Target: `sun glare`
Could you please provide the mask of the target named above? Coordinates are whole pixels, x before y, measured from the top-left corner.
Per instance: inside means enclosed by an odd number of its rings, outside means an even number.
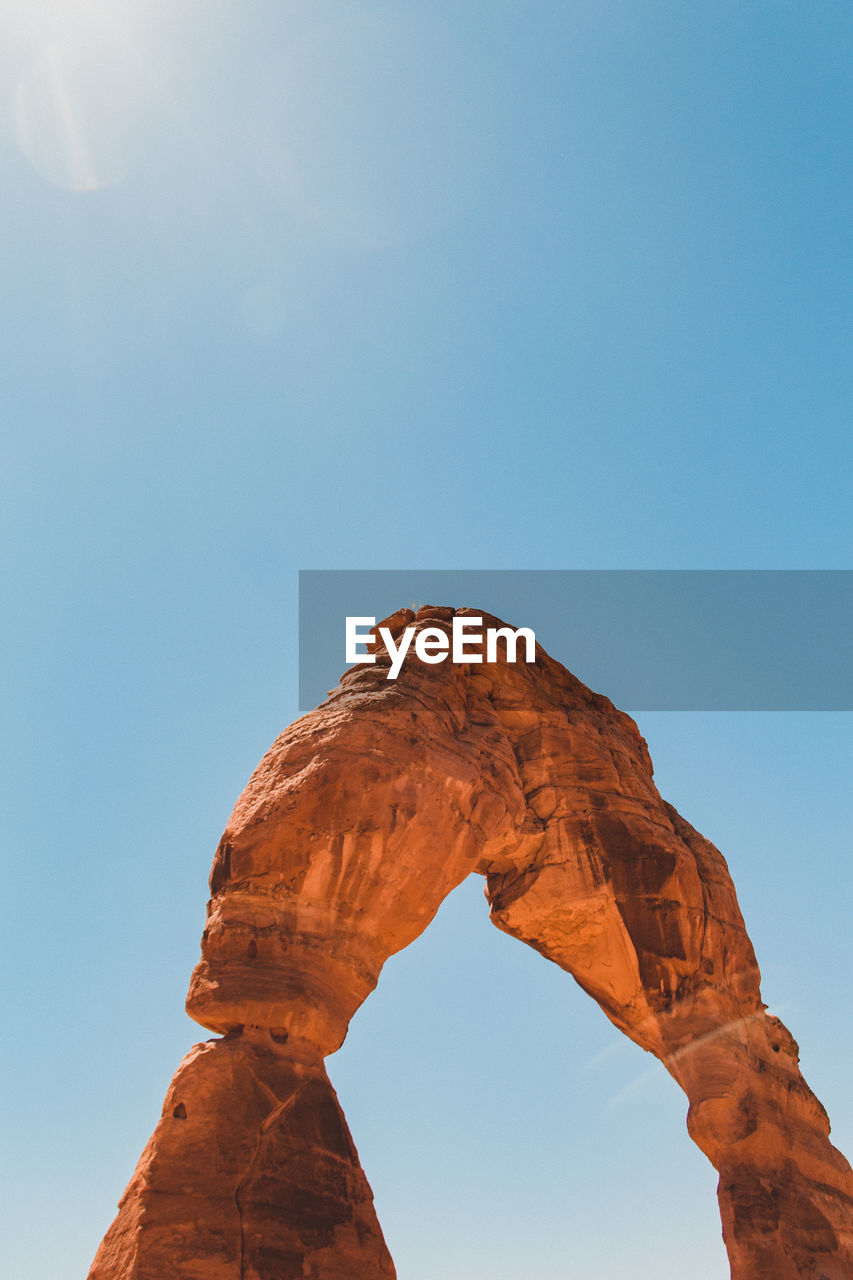
[[[23,56],[14,96],[14,122],[18,149],[40,177],[53,185],[84,193],[113,185],[128,175],[131,139],[145,101],[145,81],[134,53],[133,27],[128,6],[93,0],[12,0],[2,19]]]
[[[120,0],[111,5],[105,0],[6,0],[0,11],[0,30],[18,46],[34,42],[48,42],[87,28],[109,25],[120,19],[122,11],[128,6]]]

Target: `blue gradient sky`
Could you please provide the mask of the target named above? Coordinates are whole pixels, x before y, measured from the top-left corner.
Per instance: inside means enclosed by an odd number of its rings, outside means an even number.
[[[5,987],[3,1246],[12,1280],[79,1280],[157,1117],[169,1077],[198,1032],[182,1012],[187,979],[198,952],[210,858],[232,804],[261,753],[295,713],[297,568],[850,568],[852,14],[848,3],[784,0],[360,3],[205,0],[6,0],[0,19],[3,433]],[[490,928],[474,881],[449,900],[426,936],[390,963],[332,1068],[402,1280],[561,1280],[568,1276],[725,1280],[712,1170],[687,1138],[679,1092],[558,970]],[[765,996],[801,1041],[804,1072],[830,1112],[838,1145],[853,1155],[850,1095],[850,715],[643,715],[661,791],[727,854],[765,976]]]

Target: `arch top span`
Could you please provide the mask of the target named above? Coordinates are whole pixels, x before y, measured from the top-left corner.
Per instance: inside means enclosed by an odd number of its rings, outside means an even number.
[[[259,1061],[290,1061],[326,1099],[322,1058],[340,1047],[353,1014],[375,986],[383,963],[422,933],[449,892],[473,871],[484,876],[493,923],[568,971],[624,1033],[659,1058],[689,1096],[688,1131],[720,1172],[719,1199],[733,1277],[853,1277],[853,1181],[848,1164],[830,1143],[827,1116],[799,1073],[797,1044],[761,1002],[758,968],[724,857],[659,796],[647,747],[634,722],[538,648],[534,663],[493,662],[476,664],[406,662],[392,682],[385,678],[392,657],[377,643],[377,663],[352,667],[324,704],[286,729],[260,763],[234,808],[214,859],[208,917],[186,1007],[194,1019],[227,1039],[216,1043],[239,1058],[244,1042],[257,1075]],[[339,1258],[306,1243],[286,1246],[322,1280],[390,1274],[368,1195],[356,1179],[342,1196],[362,1222],[370,1262],[341,1245]],[[397,612],[381,624],[396,638],[405,628],[451,630],[454,615],[482,617],[487,627],[506,625],[480,610],[431,607]],[[286,1150],[287,1107],[268,1126]],[[163,1157],[146,1164],[149,1188],[162,1178]],[[282,1178],[279,1157],[269,1153],[266,1185]],[[214,1087],[206,1125],[215,1131],[221,1097]],[[130,1276],[95,1260],[92,1278]]]
[[[659,798],[646,745],[634,722],[538,648],[535,664],[406,664],[393,683],[386,679],[389,657],[350,669],[322,707],[288,727],[262,760],[234,809],[213,863],[210,914],[187,1008],[200,1023],[222,1034],[243,1023],[282,1027],[327,1054],[340,1046],[351,1016],[374,985],[384,960],[420,935],[447,894],[473,870],[485,876],[493,921],[572,973],[626,1033],[657,1053],[666,1052],[661,1018],[688,1024],[688,1011],[712,993],[732,1011],[759,1005],[758,972],[724,860]],[[382,624],[396,637],[405,627],[450,629],[455,610],[428,608],[400,611]],[[486,614],[485,625],[504,625]]]

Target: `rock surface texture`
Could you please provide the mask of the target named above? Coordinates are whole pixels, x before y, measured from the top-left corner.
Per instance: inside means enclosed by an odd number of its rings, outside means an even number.
[[[423,932],[447,894],[473,871],[484,876],[493,922],[569,972],[626,1035],[660,1059],[689,1097],[688,1132],[718,1170],[723,1232],[735,1280],[850,1280],[853,1275],[853,1176],[845,1158],[830,1144],[828,1117],[800,1074],[795,1040],[761,1002],[758,969],[725,861],[656,791],[646,745],[632,720],[588,689],[538,647],[536,662],[424,665],[411,652],[396,682],[386,679],[389,659],[377,644],[378,662],[352,668],[322,706],[289,726],[262,760],[234,809],[213,862],[207,924],[186,1007],[194,1019],[223,1037],[195,1047],[180,1066],[167,1095],[164,1110],[90,1270],[90,1280],[379,1280],[394,1276],[366,1180],[322,1060],[342,1044],[351,1017],[376,985],[384,961]],[[429,607],[385,620],[396,636],[407,625],[450,629],[454,610]]]

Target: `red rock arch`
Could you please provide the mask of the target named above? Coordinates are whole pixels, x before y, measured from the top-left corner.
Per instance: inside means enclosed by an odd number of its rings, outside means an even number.
[[[410,659],[395,682],[386,680],[387,662],[353,668],[320,708],[291,725],[263,758],[234,809],[214,860],[208,918],[186,1006],[192,1017],[224,1038],[194,1048],[170,1085],[164,1111],[92,1267],[89,1280],[290,1280],[363,1280],[394,1275],[358,1158],[322,1061],[342,1043],[351,1018],[375,985],[385,960],[421,934],[448,893],[474,870],[485,875],[493,922],[569,972],[622,1031],[659,1058],[688,1095],[688,1132],[720,1172],[719,1195],[724,1235],[735,1278],[853,1277],[853,1174],[830,1142],[827,1116],[799,1073],[796,1043],[761,1003],[758,968],[724,858],[657,794],[645,743],[633,722],[538,649],[536,663],[426,666]],[[454,610],[426,608],[385,620],[395,635],[406,625],[450,627]]]

